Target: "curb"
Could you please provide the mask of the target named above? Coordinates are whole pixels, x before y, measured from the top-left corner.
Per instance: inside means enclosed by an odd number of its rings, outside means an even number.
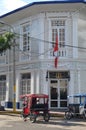
[[[7,115],[14,116],[18,116],[19,117],[21,113],[22,112],[15,111],[17,112],[9,111],[0,111],[0,115]]]
[[[0,111],[0,115],[4,115],[15,116],[20,117],[21,113],[20,111],[12,112],[14,111]],[[64,117],[64,112],[50,112],[50,117]]]

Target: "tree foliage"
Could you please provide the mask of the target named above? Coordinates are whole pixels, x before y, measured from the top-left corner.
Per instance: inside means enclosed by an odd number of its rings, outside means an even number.
[[[6,34],[0,35],[0,52],[6,51],[7,49],[11,49],[11,47],[13,44],[13,40],[15,35],[13,34],[15,33],[8,32],[4,33]]]

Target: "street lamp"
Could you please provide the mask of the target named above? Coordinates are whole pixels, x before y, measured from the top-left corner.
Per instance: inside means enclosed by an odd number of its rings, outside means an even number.
[[[16,109],[16,82],[15,69],[15,42],[16,44],[15,39],[14,37],[13,42],[13,110],[15,113]],[[0,24],[6,25],[11,28],[13,33],[15,34],[15,32],[13,26],[12,26],[9,24],[3,21],[0,21]]]

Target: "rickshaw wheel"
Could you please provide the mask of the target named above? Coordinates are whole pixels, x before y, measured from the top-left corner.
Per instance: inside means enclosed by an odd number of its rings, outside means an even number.
[[[45,122],[48,122],[50,118],[50,117],[49,113],[44,113],[44,118]]]
[[[84,110],[83,117],[85,120],[86,118],[86,112]]]
[[[20,116],[20,117],[24,119],[24,122],[27,116],[28,118],[28,115],[26,115],[22,112]]]
[[[30,121],[33,123],[37,122],[36,121],[37,115],[32,113],[30,115]]]
[[[65,113],[65,118],[70,120],[72,117],[72,113],[68,111],[66,112]]]
[[[23,112],[21,112],[20,117],[23,118],[24,116]]]

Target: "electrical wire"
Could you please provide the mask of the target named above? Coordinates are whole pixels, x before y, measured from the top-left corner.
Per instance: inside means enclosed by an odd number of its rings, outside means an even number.
[[[48,43],[54,45],[55,44],[55,42],[47,41],[46,40],[42,40],[42,39],[34,38],[34,37],[30,37],[30,39],[34,39],[34,40],[37,40],[43,42],[43,43]],[[72,45],[64,45],[64,47],[71,47],[72,48],[80,49],[80,50],[86,50],[86,48],[85,47],[73,46]],[[38,53],[38,55],[34,56],[33,57],[37,57],[42,55],[48,53],[49,51],[53,51],[53,47],[44,52],[44,53]],[[25,51],[21,50],[20,48],[19,51],[21,51],[24,55],[27,55],[27,56],[32,57],[30,54],[26,54]],[[35,52],[33,52],[32,51],[30,53],[35,53],[36,54]],[[61,45],[61,44],[58,44],[58,45]],[[17,36],[19,38],[19,36]],[[18,34],[17,34],[18,35]],[[23,36],[23,35],[22,36]],[[82,51],[83,52],[83,51]],[[85,51],[84,52],[85,52]]]
[[[54,42],[48,41],[40,39],[33,37],[29,37],[29,38],[37,40],[45,43],[49,43],[53,45],[54,44],[56,43]],[[82,7],[78,9],[73,13],[69,16],[67,16],[68,18],[66,19],[70,19],[69,18],[73,16],[71,15],[74,15],[81,11],[82,9],[86,7],[86,5],[84,6],[82,6]],[[69,45],[64,45],[64,47],[68,47],[81,49],[86,50],[86,48],[84,47],[75,46]],[[15,33],[18,38],[19,36],[22,37],[20,36],[24,37],[24,35],[16,33]],[[42,53],[39,54],[39,56],[44,54],[48,52],[47,50],[46,52]],[[45,32],[41,32],[43,33],[37,34],[38,35],[43,34]],[[25,55],[27,54],[23,52],[25,51],[19,50],[22,51]],[[50,49],[48,50],[50,50],[54,49],[52,48]],[[39,18],[35,19],[35,20],[39,20],[37,19]],[[62,44],[57,44],[60,45]],[[32,53],[34,53],[33,51]],[[31,29],[32,29],[32,28],[31,27]],[[49,31],[49,30],[48,29],[48,31]]]

